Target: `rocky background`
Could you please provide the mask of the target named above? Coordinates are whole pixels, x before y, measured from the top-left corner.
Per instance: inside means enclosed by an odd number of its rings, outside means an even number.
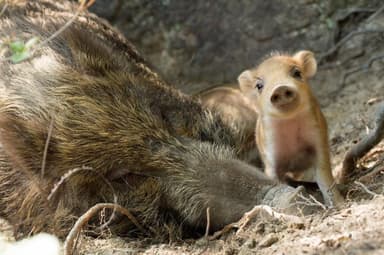
[[[136,45],[139,50],[168,81],[187,93],[195,93],[212,86],[222,84],[235,83],[238,75],[242,70],[256,65],[265,55],[274,50],[292,52],[302,49],[309,49],[316,53],[318,59],[321,60],[320,69],[329,67],[329,62],[345,65],[352,65],[355,58],[368,57],[383,44],[383,33],[368,32],[352,37],[337,50],[325,58],[326,53],[346,36],[352,32],[364,29],[384,29],[375,19],[366,27],[367,18],[381,7],[382,0],[301,0],[293,1],[273,0],[267,1],[237,0],[197,1],[181,0],[97,0],[91,8],[92,11],[107,19],[118,28]]]

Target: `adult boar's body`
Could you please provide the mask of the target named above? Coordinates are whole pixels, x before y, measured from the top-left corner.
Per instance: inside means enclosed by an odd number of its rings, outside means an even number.
[[[36,49],[33,56],[22,62],[14,64],[7,60],[8,53],[3,51],[0,69],[0,140],[1,144],[0,163],[0,214],[11,222],[20,234],[43,231],[52,232],[60,236],[65,235],[77,217],[97,202],[112,202],[115,194],[119,204],[130,209],[138,220],[145,226],[160,234],[173,228],[175,233],[185,233],[186,229],[198,229],[206,226],[206,208],[210,206],[212,230],[216,229],[238,218],[255,204],[259,203],[267,190],[276,185],[254,168],[239,160],[242,141],[241,133],[223,125],[220,120],[201,108],[199,104],[166,84],[156,73],[152,71],[127,40],[103,21],[84,11],[66,30]],[[9,36],[25,40],[37,35],[42,42],[66,23],[73,15],[79,6],[69,3],[56,3],[52,1],[16,1],[9,3],[0,19],[1,37]],[[83,166],[88,167],[74,173],[63,182],[51,199],[47,198],[55,184],[69,171]],[[132,231],[132,226],[128,226],[124,231]],[[105,180],[112,184],[113,191]],[[0,5],[1,10],[4,6],[4,0]]]

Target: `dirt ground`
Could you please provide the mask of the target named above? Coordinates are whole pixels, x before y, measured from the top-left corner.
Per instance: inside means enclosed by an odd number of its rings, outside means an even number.
[[[198,240],[175,240],[167,244],[156,244],[149,240],[134,240],[118,238],[108,234],[97,239],[85,236],[81,237],[77,247],[78,254],[206,254],[338,254],[384,254],[384,141],[371,151],[358,165],[357,171],[359,175],[355,182],[347,185],[343,190],[347,201],[340,209],[328,209],[318,206],[318,211],[312,215],[300,216],[303,224],[294,224],[262,215],[257,216],[239,233],[234,229],[214,240],[207,241],[204,237]],[[353,38],[340,49],[340,53],[333,60],[320,65],[318,73],[312,82],[312,86],[321,104],[328,121],[330,136],[333,168],[335,175],[343,159],[345,152],[355,143],[363,138],[374,126],[374,117],[376,109],[380,103],[384,103],[384,57],[375,61],[370,67],[348,75],[346,81],[343,85],[341,81],[346,71],[358,67],[363,67],[372,57],[384,55],[382,37],[362,34]],[[5,223],[0,221],[0,230],[4,233],[0,240],[12,239],[11,232],[3,231],[10,227]],[[371,25],[384,26],[384,15],[380,16]],[[375,175],[368,175],[370,171],[375,171]],[[364,48],[364,53],[358,54],[362,48]]]

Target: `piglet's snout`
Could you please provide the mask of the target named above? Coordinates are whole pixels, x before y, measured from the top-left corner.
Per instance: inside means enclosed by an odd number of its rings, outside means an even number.
[[[270,98],[272,105],[281,110],[289,110],[297,106],[298,102],[298,98],[299,96],[297,92],[294,88],[285,85],[281,85],[276,88],[273,92]]]

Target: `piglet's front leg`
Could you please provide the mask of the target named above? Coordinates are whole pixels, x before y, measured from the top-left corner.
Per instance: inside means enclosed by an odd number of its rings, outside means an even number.
[[[315,174],[315,179],[321,191],[324,198],[326,204],[331,207],[338,206],[345,201],[339,192],[335,184],[336,184],[332,174],[329,152],[327,143],[319,149],[319,153],[317,158]]]

